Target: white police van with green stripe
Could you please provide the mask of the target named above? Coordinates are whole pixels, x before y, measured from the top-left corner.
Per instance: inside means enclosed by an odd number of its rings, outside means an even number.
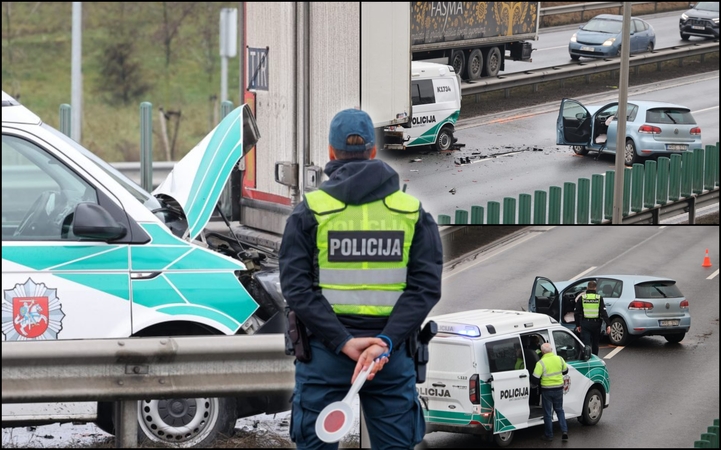
[[[459,75],[455,73],[452,66],[428,62],[412,61],[411,66],[411,89],[412,111],[411,119],[408,124],[388,127],[384,129],[384,143],[383,148],[389,150],[402,150],[410,147],[431,146],[439,151],[451,149],[456,140],[453,135],[455,130],[455,124],[459,118],[461,106],[461,80]]]
[[[2,340],[23,345],[22,341],[209,334],[230,335],[268,331],[270,317],[280,317],[284,301],[277,285],[277,270],[250,271],[237,255],[244,254],[251,260],[262,256],[219,232],[212,236],[203,233],[233,167],[252,147],[259,137],[251,111],[247,106],[236,108],[176,165],[172,173],[151,195],[82,146],[50,126],[3,91],[2,100]],[[187,445],[207,445],[217,434],[231,432],[238,417],[288,410],[287,395],[275,397],[148,400],[140,403],[139,427],[146,437],[157,442]],[[112,433],[112,405],[104,403],[69,403],[63,404],[2,404],[3,427],[63,421],[93,421]]]
[[[555,353],[565,358],[570,370],[564,377],[564,410],[567,420],[576,417],[584,425],[595,425],[601,418],[603,409],[609,406],[610,394],[610,378],[604,361],[591,353],[590,346],[586,346],[569,330],[547,315],[517,311],[481,309],[430,317],[438,326],[438,333],[430,342],[426,382],[417,385],[426,422],[426,432],[443,431],[482,435],[500,446],[509,446],[515,430],[544,424],[539,390],[530,387],[530,378],[538,358],[536,351],[544,341],[550,343]]]

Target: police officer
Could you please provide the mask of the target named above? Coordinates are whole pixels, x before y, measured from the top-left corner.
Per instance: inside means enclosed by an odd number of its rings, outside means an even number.
[[[279,256],[281,288],[287,304],[307,327],[311,359],[303,363],[296,358],[296,385],[293,393],[290,436],[297,448],[337,449],[338,444],[324,444],[315,433],[315,422],[320,411],[327,405],[344,397],[360,371],[378,360],[359,393],[373,449],[413,449],[425,435],[425,424],[415,385],[415,367],[407,341],[419,328],[441,296],[442,250],[438,226],[417,199],[399,190],[399,175],[383,161],[374,159],[376,153],[374,127],[369,115],[361,110],[347,109],[336,114],[329,125],[329,162],[325,168],[328,179],[317,190],[305,193],[304,201],[297,205],[287,220]]]
[[[564,377],[568,372],[568,366],[563,358],[553,353],[552,347],[548,342],[541,345],[542,356],[536,365],[531,378],[531,386],[537,386],[540,382],[542,397],[544,424],[544,431],[543,440],[550,441],[553,439],[553,411],[557,415],[562,434],[562,441],[568,441],[568,429],[563,408],[563,401]]]
[[[591,345],[593,354],[598,355],[601,327],[601,321],[606,322],[606,334],[610,335],[610,322],[603,299],[596,291],[597,284],[595,280],[590,280],[588,284],[586,291],[577,297],[575,311],[576,330],[580,335],[585,345]]]

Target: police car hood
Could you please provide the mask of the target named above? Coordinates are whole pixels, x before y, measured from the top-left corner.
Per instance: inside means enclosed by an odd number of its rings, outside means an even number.
[[[162,195],[172,197],[182,208],[187,220],[187,237],[191,241],[201,232],[208,222],[234,166],[244,155],[243,144],[243,107],[241,106],[231,112],[183,158],[175,164],[173,169],[166,179],[152,193],[156,196]]]
[[[399,175],[391,167],[381,160],[373,159],[371,160],[334,160],[329,162],[324,170],[329,179],[322,184],[321,189],[335,198],[345,203],[355,205],[362,204],[378,200],[383,198],[399,189]]]

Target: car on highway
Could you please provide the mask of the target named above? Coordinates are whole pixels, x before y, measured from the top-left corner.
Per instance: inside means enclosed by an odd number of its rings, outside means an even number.
[[[593,18],[587,23],[580,26],[578,31],[571,36],[568,48],[569,54],[572,60],[577,61],[582,57],[589,58],[603,58],[620,56],[621,52],[623,15],[602,14]],[[630,28],[630,53],[633,54],[653,51],[656,44],[656,37],[653,27],[643,19],[632,17]]]
[[[626,165],[631,166],[651,156],[668,156],[702,148],[701,131],[689,108],[678,104],[641,100],[629,100],[627,104],[624,159]],[[577,100],[564,98],[561,103],[557,120],[557,145],[570,145],[577,155],[585,155],[590,151],[615,154],[618,123],[616,116],[619,102],[613,102],[603,105],[593,105],[585,106]]]
[[[589,281],[597,280],[597,291],[603,298],[611,323],[611,331],[608,337],[611,344],[621,346],[628,344],[632,339],[644,336],[662,335],[669,343],[680,343],[690,329],[691,321],[688,301],[679,288],[675,280],[666,277],[642,275],[594,275],[567,281],[554,282],[547,278],[536,276],[528,303],[528,311],[546,314],[552,317],[569,329],[575,329],[575,320],[573,315],[576,297],[585,290]]]
[[[679,21],[679,31],[681,39],[685,41],[689,40],[690,36],[697,36],[707,38],[719,38],[719,2],[698,2],[694,7],[681,14]]]

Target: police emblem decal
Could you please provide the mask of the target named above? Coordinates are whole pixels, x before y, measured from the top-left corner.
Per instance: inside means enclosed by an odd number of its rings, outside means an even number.
[[[62,321],[65,315],[61,308],[61,303],[56,294],[57,289],[50,289],[43,283],[36,283],[30,278],[23,284],[16,284],[14,288],[5,290],[2,306],[2,331],[7,341],[28,340],[53,340],[58,338],[58,334],[62,329]]]
[[[563,393],[565,394],[569,391],[571,383],[571,377],[568,375],[564,375],[563,380]]]

